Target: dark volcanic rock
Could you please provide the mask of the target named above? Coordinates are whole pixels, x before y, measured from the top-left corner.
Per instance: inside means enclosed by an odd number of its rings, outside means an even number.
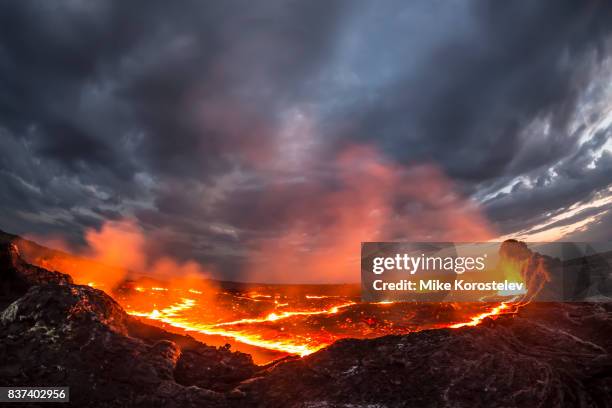
[[[116,303],[102,292],[86,286],[64,286],[50,284],[33,287],[22,297],[5,309],[0,316],[0,355],[3,363],[0,372],[0,383],[5,386],[29,384],[44,385],[70,384],[72,400],[80,406],[190,406],[205,403],[209,406],[225,406],[223,395],[212,390],[181,385],[173,377],[178,363],[183,357],[181,349],[175,342],[165,339],[151,343],[128,335],[130,319]],[[216,349],[201,345],[213,356]],[[199,361],[203,368],[212,365],[203,359]],[[210,380],[208,384],[212,389],[215,384]]]
[[[145,324],[127,315],[115,301],[100,290],[72,284],[68,276],[24,264],[13,247],[5,246],[0,253],[0,273],[3,297],[15,300],[0,312],[0,386],[50,385],[70,385],[72,406],[109,407],[476,407],[612,407],[612,304],[579,304],[539,303],[521,308],[517,314],[487,320],[477,327],[433,330],[369,340],[343,340],[306,358],[289,358],[264,367],[255,367],[250,356],[204,345],[190,337],[171,333]]]
[[[534,304],[526,307],[516,316],[504,316],[494,321],[489,319],[475,328],[429,330],[404,336],[391,336],[370,340],[341,340],[328,348],[305,358],[276,366],[260,377],[244,383],[240,388],[253,402],[253,406],[285,407],[368,406],[413,407],[529,407],[533,406],[554,407],[605,407],[612,406],[612,304]]]
[[[10,303],[24,294],[30,286],[50,283],[54,283],[62,285],[72,284],[73,282],[70,276],[62,273],[49,271],[26,263],[20,258],[18,247],[14,244],[10,242],[0,242],[0,308],[4,308]]]
[[[0,386],[48,385],[70,385],[71,399],[75,406],[162,406],[166,407],[201,406],[227,406],[225,395],[215,390],[229,391],[241,381],[250,377],[257,368],[252,362],[250,356],[204,345],[187,336],[175,335],[143,324],[128,316],[116,302],[102,291],[86,286],[74,285],[63,278],[46,281],[31,279],[30,272],[38,270],[21,263],[4,263],[1,275],[20,279],[26,285],[33,283],[24,295],[5,308],[0,315]],[[45,277],[56,276],[50,272],[42,270]]]

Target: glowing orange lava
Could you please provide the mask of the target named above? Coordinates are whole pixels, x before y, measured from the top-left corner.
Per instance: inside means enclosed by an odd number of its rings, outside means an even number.
[[[266,317],[261,319],[244,319],[232,322],[228,322],[212,325],[192,322],[185,318],[180,316],[180,312],[193,308],[197,304],[194,299],[183,298],[180,302],[160,310],[155,309],[150,312],[127,311],[132,315],[159,321],[184,330],[197,332],[209,335],[219,335],[232,338],[243,343],[255,346],[302,356],[310,354],[328,345],[324,344],[310,345],[303,342],[299,343],[288,340],[278,340],[264,339],[259,335],[243,331],[226,330],[219,327],[248,323],[258,323],[268,321],[274,321],[288,318],[292,316],[301,315],[330,314],[337,313],[339,308],[348,306],[352,304],[340,305],[324,311],[308,312],[286,312],[279,315],[272,313]]]
[[[501,303],[499,306],[495,307],[490,311],[472,317],[470,321],[467,322],[457,323],[448,327],[452,328],[459,328],[469,326],[475,326],[481,323],[485,318],[494,316],[502,314],[510,308],[507,303]]]
[[[343,304],[325,310],[309,311],[294,311],[292,312],[286,311],[278,313],[271,313],[266,316],[262,318],[242,319],[234,321],[226,322],[217,324],[216,327],[223,326],[235,325],[239,324],[260,323],[280,320],[288,318],[294,316],[308,316],[324,314],[333,314],[338,313],[339,309],[347,307],[356,303],[354,302],[351,302]]]
[[[183,297],[166,307],[146,310],[146,301],[141,310],[125,305],[129,314],[160,322],[172,327],[195,333],[229,338],[241,343],[266,349],[289,354],[304,356],[315,352],[331,344],[335,339],[343,337],[351,337],[351,333],[340,336],[320,336],[319,331],[325,329],[307,331],[303,334],[294,333],[289,329],[285,333],[285,326],[280,327],[281,335],[276,332],[271,333],[265,331],[266,325],[275,324],[277,328],[281,321],[286,321],[288,328],[297,328],[304,323],[300,321],[296,322],[293,318],[317,316],[323,317],[335,315],[341,311],[359,305],[356,301],[347,301],[318,309],[300,310],[293,306],[294,310],[277,310],[265,314],[259,317],[251,317],[212,323],[208,323],[194,316],[198,309],[206,307],[191,297]],[[458,328],[479,325],[486,317],[492,317],[509,312],[512,308],[506,303],[502,303],[487,311],[473,316],[467,316],[465,321],[457,323],[443,325],[438,327]],[[257,302],[266,298],[275,308],[286,307],[289,303],[280,303],[271,295],[265,295],[257,293],[251,293],[246,296],[234,296],[239,299],[250,299]],[[306,295],[307,299],[328,302],[333,296]],[[168,293],[168,289],[159,287],[152,287],[150,293]],[[183,292],[199,295],[203,292],[193,289],[187,289]],[[391,306],[394,302],[380,302],[372,306]],[[143,293],[144,289],[140,287],[135,287],[136,292]],[[352,335],[359,336],[360,332]]]

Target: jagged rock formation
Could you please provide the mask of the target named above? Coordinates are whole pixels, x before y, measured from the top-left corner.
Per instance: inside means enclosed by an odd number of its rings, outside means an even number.
[[[71,399],[75,406],[133,406],[152,407],[227,406],[226,399],[232,395],[230,391],[243,380],[252,376],[257,368],[248,354],[232,353],[228,349],[209,347],[186,336],[175,335],[141,323],[126,314],[116,302],[102,291],[87,286],[73,285],[67,276],[26,265],[18,259],[14,247],[5,245],[0,251],[2,255],[0,269],[3,282],[16,281],[21,284],[7,287],[16,291],[6,293],[7,297],[21,295],[24,281],[29,287],[25,293],[0,313],[0,385],[55,385],[68,384],[71,388]],[[31,272],[41,272],[37,279],[33,279]]]
[[[3,308],[26,292],[29,287],[42,284],[51,283],[62,285],[72,284],[73,282],[70,276],[57,272],[53,272],[28,264],[21,259],[18,248],[14,243],[7,242],[5,243],[0,243],[0,308]]]
[[[204,345],[187,336],[172,334],[142,323],[126,314],[116,302],[100,290],[73,284],[68,276],[27,265],[19,259],[18,252],[9,245],[0,245],[0,275],[3,299],[13,301],[0,312],[0,385],[70,385],[72,406],[111,407],[411,407],[553,407],[557,406],[612,407],[612,306],[608,304],[535,304],[522,308],[518,314],[500,317],[473,328],[431,330],[400,336],[389,336],[371,340],[343,340],[306,358],[291,358],[263,367],[255,366],[248,355]]]

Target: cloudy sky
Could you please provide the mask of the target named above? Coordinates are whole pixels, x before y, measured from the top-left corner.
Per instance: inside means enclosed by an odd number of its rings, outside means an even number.
[[[129,222],[146,233],[150,253],[198,261],[223,278],[240,279],[252,272],[259,279],[278,278],[289,269],[303,275],[330,262],[322,248],[358,256],[360,241],[402,239],[425,240],[513,237],[535,240],[612,240],[612,7],[603,1],[486,2],[482,1],[184,1],[30,1],[0,3],[0,230],[37,237],[60,237],[76,246],[84,245],[86,232],[114,222]],[[285,262],[280,270],[272,266],[275,256]]]

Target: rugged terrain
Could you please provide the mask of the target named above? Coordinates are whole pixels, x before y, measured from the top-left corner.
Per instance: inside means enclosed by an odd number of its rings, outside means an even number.
[[[111,407],[135,406],[140,407],[413,407],[612,406],[612,304],[534,304],[523,307],[515,314],[502,316],[475,327],[421,331],[402,336],[388,336],[370,340],[343,340],[308,357],[287,359],[265,366],[256,366],[247,354],[207,346],[187,336],[176,335],[144,324],[129,315],[110,297],[100,290],[73,284],[69,276],[28,265],[23,261],[14,245],[5,242],[0,249],[0,385],[70,385],[72,406]]]

